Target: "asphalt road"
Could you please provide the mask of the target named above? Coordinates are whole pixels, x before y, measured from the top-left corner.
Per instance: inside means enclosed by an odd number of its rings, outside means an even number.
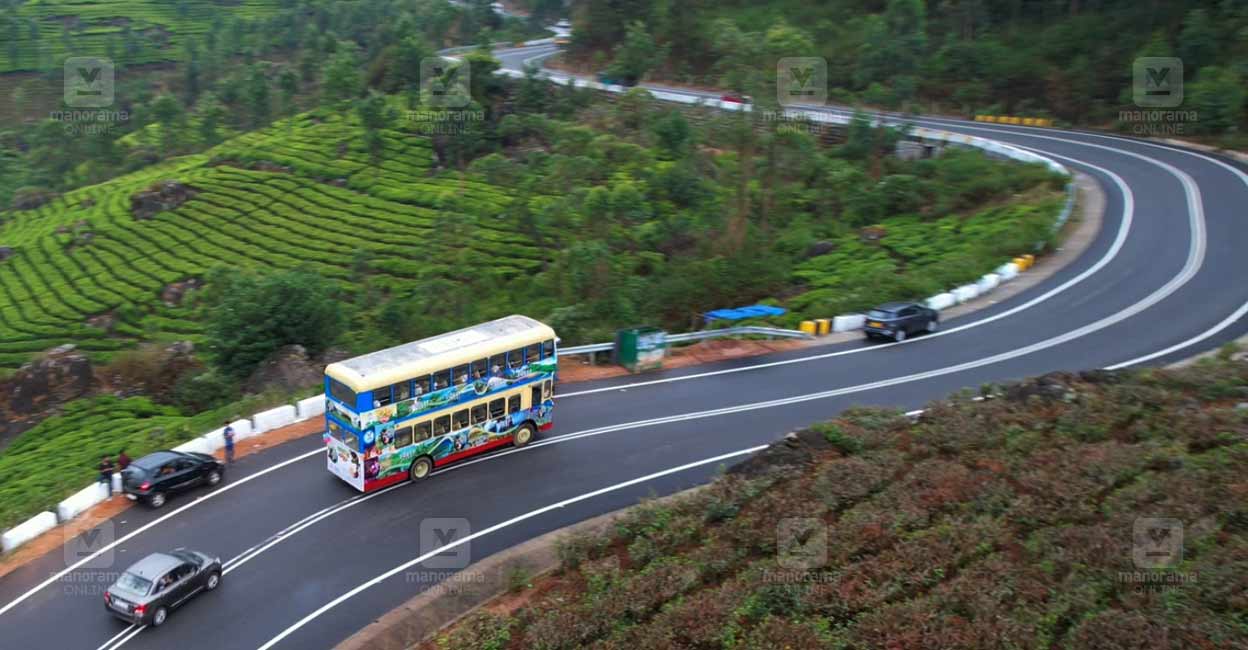
[[[1037,286],[981,311],[942,323],[942,332],[893,345],[855,342],[630,378],[560,386],[554,429],[524,451],[505,451],[439,473],[418,485],[404,484],[364,498],[327,472],[318,436],[300,440],[239,460],[222,487],[177,499],[158,512],[135,507],[101,528],[99,535],[58,550],[0,579],[0,649],[179,648],[329,648],[410,597],[445,578],[449,571],[556,528],[636,502],[704,482],[721,466],[743,456],[705,461],[767,443],[791,429],[830,417],[852,405],[879,404],[912,409],[964,387],[1058,370],[1088,369],[1140,362],[1159,364],[1217,346],[1248,332],[1248,255],[1248,178],[1242,168],[1213,156],[1119,137],[924,118],[919,124],[984,136],[1033,149],[1096,178],[1108,199],[1102,232],[1081,258]],[[117,572],[147,553],[182,546],[218,554],[229,563],[221,589],[192,601],[158,630],[134,630],[105,614],[101,593]],[[422,535],[422,526],[474,534],[450,556],[416,561],[437,548],[437,536]],[[504,64],[513,68],[550,47],[504,51]],[[76,566],[81,558],[102,551],[88,565]],[[461,579],[475,579],[470,563]]]

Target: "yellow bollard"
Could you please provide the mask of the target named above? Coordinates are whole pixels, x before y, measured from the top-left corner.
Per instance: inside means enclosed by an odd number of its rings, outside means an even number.
[[[814,321],[806,320],[808,321],[802,321],[799,327],[799,331],[812,335],[816,335],[816,325]]]
[[[1026,254],[1022,256],[1027,262],[1028,268],[1034,266],[1035,260],[1035,256],[1032,254]]]
[[[1028,126],[1034,126],[1035,122],[1034,118],[1029,117],[1025,117],[1024,119],[1023,117],[1023,125]]]
[[[987,122],[991,123],[995,123],[997,120],[996,116],[990,115],[986,115],[984,121]]]
[[[1026,259],[1022,257],[1015,257],[1012,261],[1018,268],[1020,272],[1026,270],[1028,267]]]
[[[815,321],[817,328],[817,334],[821,336],[829,334],[831,330],[831,323],[830,319],[822,318],[824,319],[816,319]]]

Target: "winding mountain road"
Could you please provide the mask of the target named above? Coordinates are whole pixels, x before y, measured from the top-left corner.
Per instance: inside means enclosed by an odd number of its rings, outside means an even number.
[[[431,566],[420,528],[429,518],[454,518],[440,525],[475,535],[457,549],[460,562],[477,560],[551,530],[607,511],[704,482],[724,464],[794,428],[828,418],[851,405],[880,404],[912,409],[961,388],[1053,371],[1164,363],[1221,345],[1248,332],[1248,172],[1215,155],[1102,134],[983,124],[939,118],[920,118],[919,125],[987,137],[1036,151],[1093,177],[1106,192],[1106,210],[1100,235],[1079,259],[1038,285],[980,311],[942,323],[942,332],[894,344],[846,343],[631,378],[564,385],[557,396],[556,427],[528,449],[501,452],[439,473],[418,485],[403,484],[363,497],[326,471],[319,435],[240,459],[222,488],[173,501],[161,511],[133,508],[105,525],[80,556],[81,543],[50,554],[0,579],[0,648],[8,649],[327,649],[445,576],[448,569]],[[229,564],[221,589],[174,613],[160,630],[131,628],[105,614],[101,593],[117,572],[147,553],[182,546],[218,553]],[[553,50],[542,46],[499,51],[505,66],[514,69]]]

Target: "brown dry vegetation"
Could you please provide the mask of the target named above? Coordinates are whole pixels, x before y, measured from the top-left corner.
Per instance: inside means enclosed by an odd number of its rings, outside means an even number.
[[[1248,648],[1248,408],[1248,362],[1220,359],[1178,371],[1056,374],[989,391],[991,399],[974,403],[964,395],[932,405],[917,423],[891,411],[860,408],[799,434],[800,450],[779,442],[758,462],[674,503],[644,504],[630,512],[607,537],[572,537],[562,542],[560,574],[537,583],[527,604],[484,608],[423,647],[446,650],[715,648],[998,649],[1201,650]],[[1143,572],[1133,564],[1133,526],[1140,517],[1168,517],[1183,522],[1182,561],[1166,568]],[[816,519],[804,534],[826,532],[826,559],[807,569],[790,570],[785,518]]]

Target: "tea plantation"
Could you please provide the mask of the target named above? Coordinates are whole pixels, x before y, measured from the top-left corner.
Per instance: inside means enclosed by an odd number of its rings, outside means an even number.
[[[191,312],[160,300],[163,288],[221,266],[270,269],[309,268],[347,292],[357,290],[352,269],[362,261],[368,265],[371,286],[384,290],[410,282],[420,274],[455,272],[438,252],[448,246],[489,257],[490,271],[504,276],[531,272],[542,265],[544,252],[529,237],[496,217],[507,203],[507,195],[486,183],[453,175],[430,177],[431,152],[427,139],[396,131],[384,132],[384,151],[372,161],[352,117],[327,111],[302,115],[263,131],[251,133],[202,154],[185,157],[109,182],[73,191],[37,209],[5,213],[0,238],[14,253],[0,264],[0,368],[14,368],[48,347],[71,341],[100,361],[141,341],[198,340],[202,328]],[[176,181],[194,192],[189,201],[147,219],[135,218],[129,197],[163,181]],[[457,240],[430,236],[440,219],[457,223]],[[270,171],[246,169],[260,162]],[[88,319],[107,314],[109,323]]]
[[[222,14],[221,3],[208,0],[180,0],[169,2],[150,0],[107,0],[89,3],[52,0],[19,3],[14,11],[0,17],[4,46],[0,48],[0,72],[27,71],[56,68],[69,56],[91,56],[121,58],[129,65],[164,62],[180,58],[187,37],[201,36],[209,30],[214,19]],[[240,0],[229,4],[230,16],[251,20],[267,18],[277,14],[280,3],[275,0]]]

